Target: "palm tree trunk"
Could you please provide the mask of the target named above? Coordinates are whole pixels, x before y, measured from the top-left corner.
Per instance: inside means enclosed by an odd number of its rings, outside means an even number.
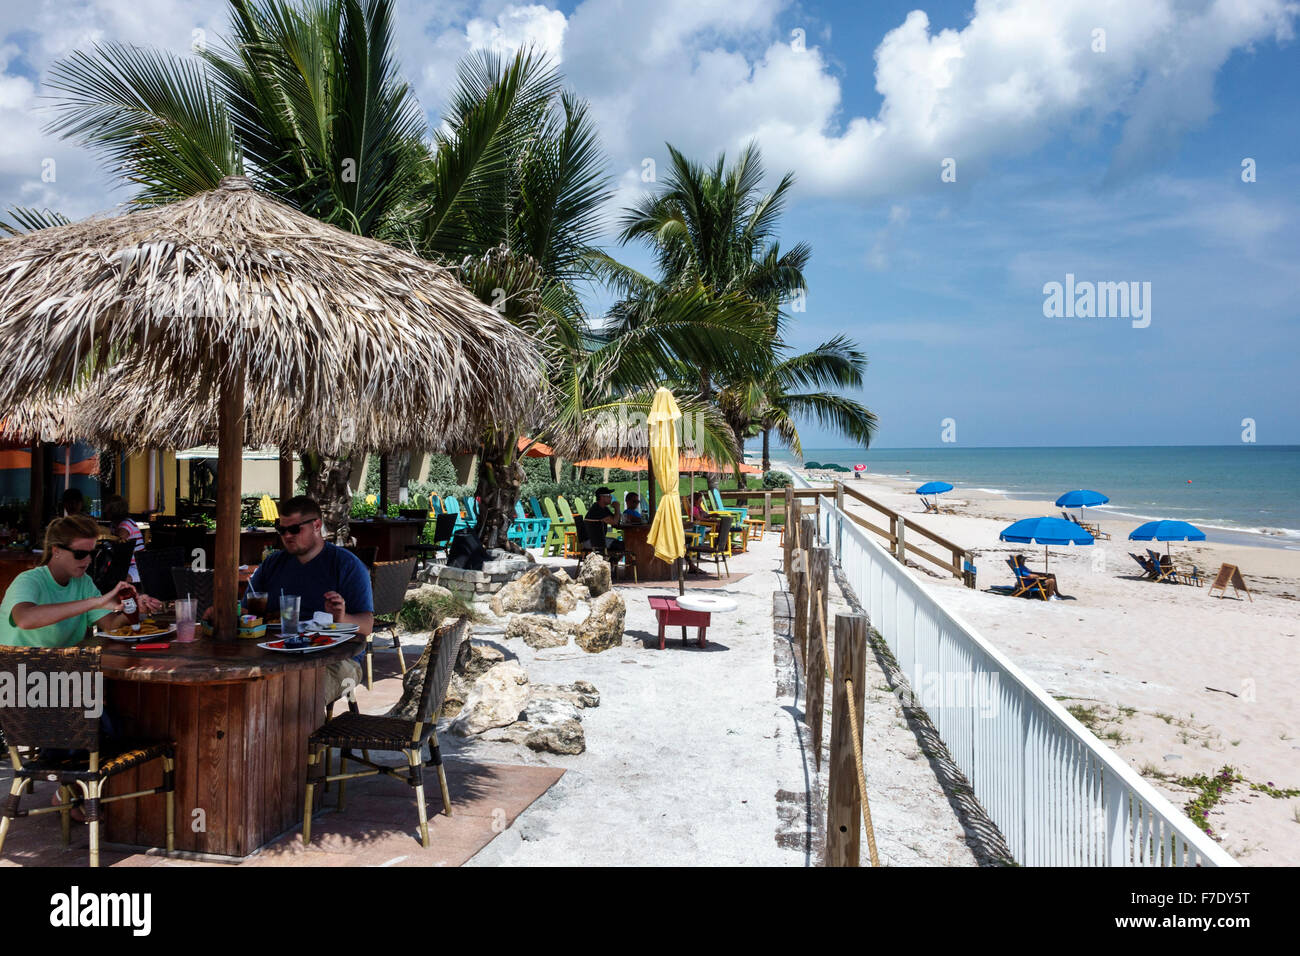
[[[485,443],[480,450],[480,461],[476,491],[479,502],[479,523],[476,532],[483,547],[519,551],[519,547],[508,540],[508,532],[515,516],[515,505],[519,498],[526,475],[517,458],[517,440],[515,434],[498,434]]]
[[[352,456],[336,457],[312,455],[316,467],[309,471],[307,492],[320,506],[327,533],[327,539],[344,546],[350,542],[350,513],[352,494],[349,482],[353,466]],[[304,465],[308,459],[304,455]]]
[[[770,453],[770,429],[765,427],[762,431],[762,467],[764,475],[771,470]]]

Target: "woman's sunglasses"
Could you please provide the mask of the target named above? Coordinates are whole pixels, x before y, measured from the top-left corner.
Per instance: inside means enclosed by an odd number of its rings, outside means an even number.
[[[313,518],[306,521],[294,524],[276,524],[276,531],[281,535],[295,535],[305,526],[309,526],[317,519]]]
[[[66,551],[70,552],[76,561],[84,560],[90,557],[94,554],[94,550],[85,550],[69,548],[60,544],[55,547],[59,547]]]

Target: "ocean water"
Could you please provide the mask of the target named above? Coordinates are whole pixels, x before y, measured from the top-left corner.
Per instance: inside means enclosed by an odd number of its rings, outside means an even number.
[[[943,480],[954,484],[956,496],[964,489],[978,489],[1018,498],[1054,500],[1069,489],[1093,489],[1109,496],[1110,504],[1086,510],[1145,520],[1163,518],[1189,521],[1205,531],[1210,540],[1268,545],[1300,550],[1300,446],[1242,444],[1229,446],[1120,446],[1041,448],[961,448],[883,449],[805,448],[805,460],[836,463],[849,467],[863,462],[871,473],[916,481]],[[788,451],[773,449],[773,461],[795,463]]]

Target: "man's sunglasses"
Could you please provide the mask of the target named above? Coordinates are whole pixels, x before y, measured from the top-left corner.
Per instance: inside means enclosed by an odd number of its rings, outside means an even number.
[[[58,545],[55,547],[59,547],[66,551],[70,552],[76,561],[84,560],[90,557],[94,554],[94,550],[85,550],[69,548],[65,546]]]
[[[296,535],[305,526],[311,525],[315,521],[320,519],[313,518],[306,521],[294,524],[276,524],[276,531],[281,535]]]

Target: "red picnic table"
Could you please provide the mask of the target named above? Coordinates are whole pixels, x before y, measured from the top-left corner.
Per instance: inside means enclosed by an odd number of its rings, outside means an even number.
[[[650,596],[649,600],[650,606],[656,613],[658,624],[659,648],[665,649],[665,627],[670,626],[681,626],[683,646],[687,642],[686,628],[691,626],[698,627],[698,646],[702,648],[706,647],[706,631],[711,622],[710,612],[686,610],[679,606],[676,598],[668,596]]]

